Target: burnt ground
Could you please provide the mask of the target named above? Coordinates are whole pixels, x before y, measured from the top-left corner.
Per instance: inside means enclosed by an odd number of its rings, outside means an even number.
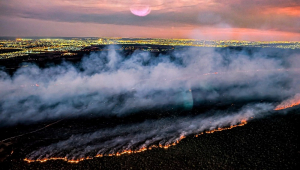
[[[0,153],[1,155],[0,165],[1,169],[227,169],[297,169],[300,160],[299,137],[299,129],[297,125],[300,119],[299,110],[292,109],[289,114],[278,114],[259,119],[252,120],[245,126],[211,134],[205,134],[198,137],[190,136],[182,140],[179,144],[168,149],[154,149],[136,154],[124,155],[117,157],[104,157],[83,161],[77,164],[72,164],[61,161],[49,161],[45,163],[27,163],[23,161],[26,148],[17,148],[25,143],[38,141],[38,135],[34,134],[30,134],[1,143]],[[47,131],[69,125],[67,120],[62,121],[38,133],[48,133]],[[34,129],[44,125],[36,125],[34,126],[25,126],[19,129]],[[49,141],[58,140],[49,136]],[[2,135],[4,130],[9,133],[9,129],[2,129]],[[32,145],[31,148],[39,146]]]

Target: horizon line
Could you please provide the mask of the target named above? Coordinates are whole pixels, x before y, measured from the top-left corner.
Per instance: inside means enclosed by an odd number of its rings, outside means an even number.
[[[102,37],[94,36],[96,37],[90,36],[0,36],[0,38],[14,38],[16,39],[21,38],[26,38],[31,39],[29,38],[44,39],[61,38],[97,38],[101,39],[102,38],[119,39],[161,39],[178,40],[188,40],[205,41],[236,41],[243,42],[241,41],[248,42],[296,42],[300,43],[300,41],[292,40],[294,41],[284,40],[275,40],[271,41],[261,40],[240,40],[232,39],[228,40],[222,39],[218,40],[214,39],[201,39],[183,38],[156,38],[138,37],[110,37],[104,36],[106,37]]]

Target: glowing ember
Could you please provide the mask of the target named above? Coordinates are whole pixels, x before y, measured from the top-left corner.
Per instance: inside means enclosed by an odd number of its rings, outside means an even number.
[[[174,142],[170,144],[166,144],[162,145],[163,144],[148,146],[150,147],[143,147],[137,150],[125,150],[121,152],[113,153],[112,153],[105,155],[99,154],[93,157],[113,156],[120,156],[125,154],[138,153],[153,149],[154,148],[162,148],[167,149],[172,146],[174,146],[180,142],[180,141],[186,137],[187,136],[181,135],[179,139]],[[23,160],[29,163],[36,162],[44,163],[45,162],[52,160],[61,160],[65,161],[69,163],[78,163],[85,160],[92,159],[94,158],[90,157],[82,158],[74,160],[72,159],[68,159],[65,157],[52,157],[50,158],[46,158],[33,160],[26,158]],[[247,124],[247,121],[245,120],[241,120],[240,124],[235,125],[231,125],[230,127],[219,128],[212,130],[202,132],[199,134],[195,135],[195,137],[197,137],[204,134],[209,134],[220,131],[227,130],[237,127],[243,126]]]

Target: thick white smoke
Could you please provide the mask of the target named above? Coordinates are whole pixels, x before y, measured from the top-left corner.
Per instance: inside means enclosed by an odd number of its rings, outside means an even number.
[[[251,52],[245,50],[237,51],[229,49],[225,50],[191,48],[185,51],[178,51],[168,55],[154,56],[146,52],[136,52],[126,57],[113,49],[93,54],[84,58],[78,65],[67,63],[42,69],[34,65],[19,69],[14,75],[10,76],[4,72],[0,72],[0,126],[18,123],[31,122],[70,117],[79,115],[83,116],[92,113],[100,116],[121,115],[129,114],[134,111],[156,108],[172,105],[180,105],[191,109],[195,103],[208,102],[218,99],[231,100],[258,98],[269,98],[282,99],[293,95],[299,91],[299,68],[295,63],[299,61],[299,55],[290,56],[284,53],[280,56],[274,57],[276,54],[258,50]],[[195,93],[194,90],[207,92],[202,94]]]
[[[200,133],[204,131],[237,124],[243,120],[247,120],[252,117],[257,118],[272,113],[276,105],[281,101],[289,98],[300,92],[299,55],[278,50],[248,49],[241,50],[204,48],[190,48],[183,51],[176,51],[170,54],[155,56],[147,52],[136,51],[131,55],[125,55],[112,49],[92,54],[83,58],[81,62],[76,64],[67,63],[42,69],[34,65],[18,69],[14,75],[10,76],[4,72],[0,72],[0,126],[11,126],[21,123],[39,122],[53,119],[70,118],[78,116],[86,117],[92,114],[96,116],[121,116],[125,117],[132,113],[141,114],[143,110],[152,109],[180,107],[193,112],[193,107],[223,102],[228,105],[239,101],[251,101],[248,104],[244,102],[243,107],[232,110],[221,110],[208,111],[202,114],[191,114],[167,117],[159,119],[145,119],[141,122],[131,122],[108,128],[93,129],[86,133],[75,132],[62,140],[42,147],[26,156],[30,159],[38,159],[56,157],[65,157],[70,160],[100,154],[108,154],[121,152],[125,150],[137,150],[154,145],[168,145],[177,141],[183,136]]]

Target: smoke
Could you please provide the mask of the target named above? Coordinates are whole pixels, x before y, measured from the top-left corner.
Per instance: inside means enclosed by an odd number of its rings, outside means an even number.
[[[285,100],[278,105],[276,106],[275,110],[281,110],[285,109],[299,105],[300,105],[300,94],[296,94],[295,96],[286,100]]]
[[[135,152],[136,151],[140,151],[144,148],[150,148],[154,146],[168,147],[174,143],[176,143],[184,137],[194,134],[199,134],[205,130],[212,130],[228,126],[232,126],[237,124],[244,120],[245,121],[251,118],[264,116],[270,113],[269,111],[272,110],[273,106],[269,104],[263,103],[264,104],[248,105],[237,112],[226,115],[223,114],[213,113],[213,116],[206,116],[202,115],[160,119],[158,120],[148,120],[141,123],[137,123],[128,125],[122,125],[112,128],[106,128],[88,133],[73,135],[67,139],[41,148],[31,153],[26,157],[30,160],[43,160],[53,158],[64,158],[67,160],[78,160],[82,158],[91,157],[98,155],[105,155],[121,153],[125,151]]]
[[[19,69],[11,76],[0,70],[0,126],[13,126],[19,124],[40,122],[65,118],[96,116],[97,117],[111,117],[144,116],[142,111],[164,109],[172,115],[150,119],[146,117],[141,121],[128,122],[111,127],[91,128],[87,131],[73,131],[59,141],[45,144],[39,149],[33,151],[27,155],[29,159],[39,159],[55,157],[60,157],[73,160],[89,156],[118,153],[129,150],[136,151],[153,146],[168,146],[179,141],[185,136],[201,133],[206,130],[210,130],[238,124],[243,120],[262,117],[274,112],[276,108],[299,98],[300,87],[299,64],[299,54],[291,50],[244,48],[246,49],[216,48],[187,48],[183,50],[176,50],[172,53],[155,55],[144,51],[136,51],[132,54],[126,55],[119,51],[117,46],[112,46],[101,52],[93,53],[83,58],[81,62],[75,64],[66,62],[45,68],[30,64],[26,67]],[[190,112],[187,115],[176,115],[177,108]],[[200,114],[196,111],[206,107],[210,108]],[[241,106],[233,109],[229,109],[236,104]],[[219,105],[227,107],[218,110]],[[285,101],[276,107],[281,101]]]
[[[0,126],[43,121],[47,120],[80,116],[86,116],[92,113],[97,116],[125,116],[131,113],[147,109],[153,109],[171,106],[179,106],[188,109],[210,102],[228,102],[242,100],[264,100],[269,98],[279,101],[299,93],[299,67],[295,63],[299,62],[299,55],[278,50],[242,50],[203,48],[192,48],[182,51],[176,51],[170,54],[155,56],[147,52],[136,51],[131,55],[125,55],[117,51],[118,47],[110,47],[110,49],[87,56],[78,64],[73,64],[65,62],[63,64],[46,68],[40,68],[34,65],[18,69],[14,75],[10,76],[4,72],[0,72]]]

